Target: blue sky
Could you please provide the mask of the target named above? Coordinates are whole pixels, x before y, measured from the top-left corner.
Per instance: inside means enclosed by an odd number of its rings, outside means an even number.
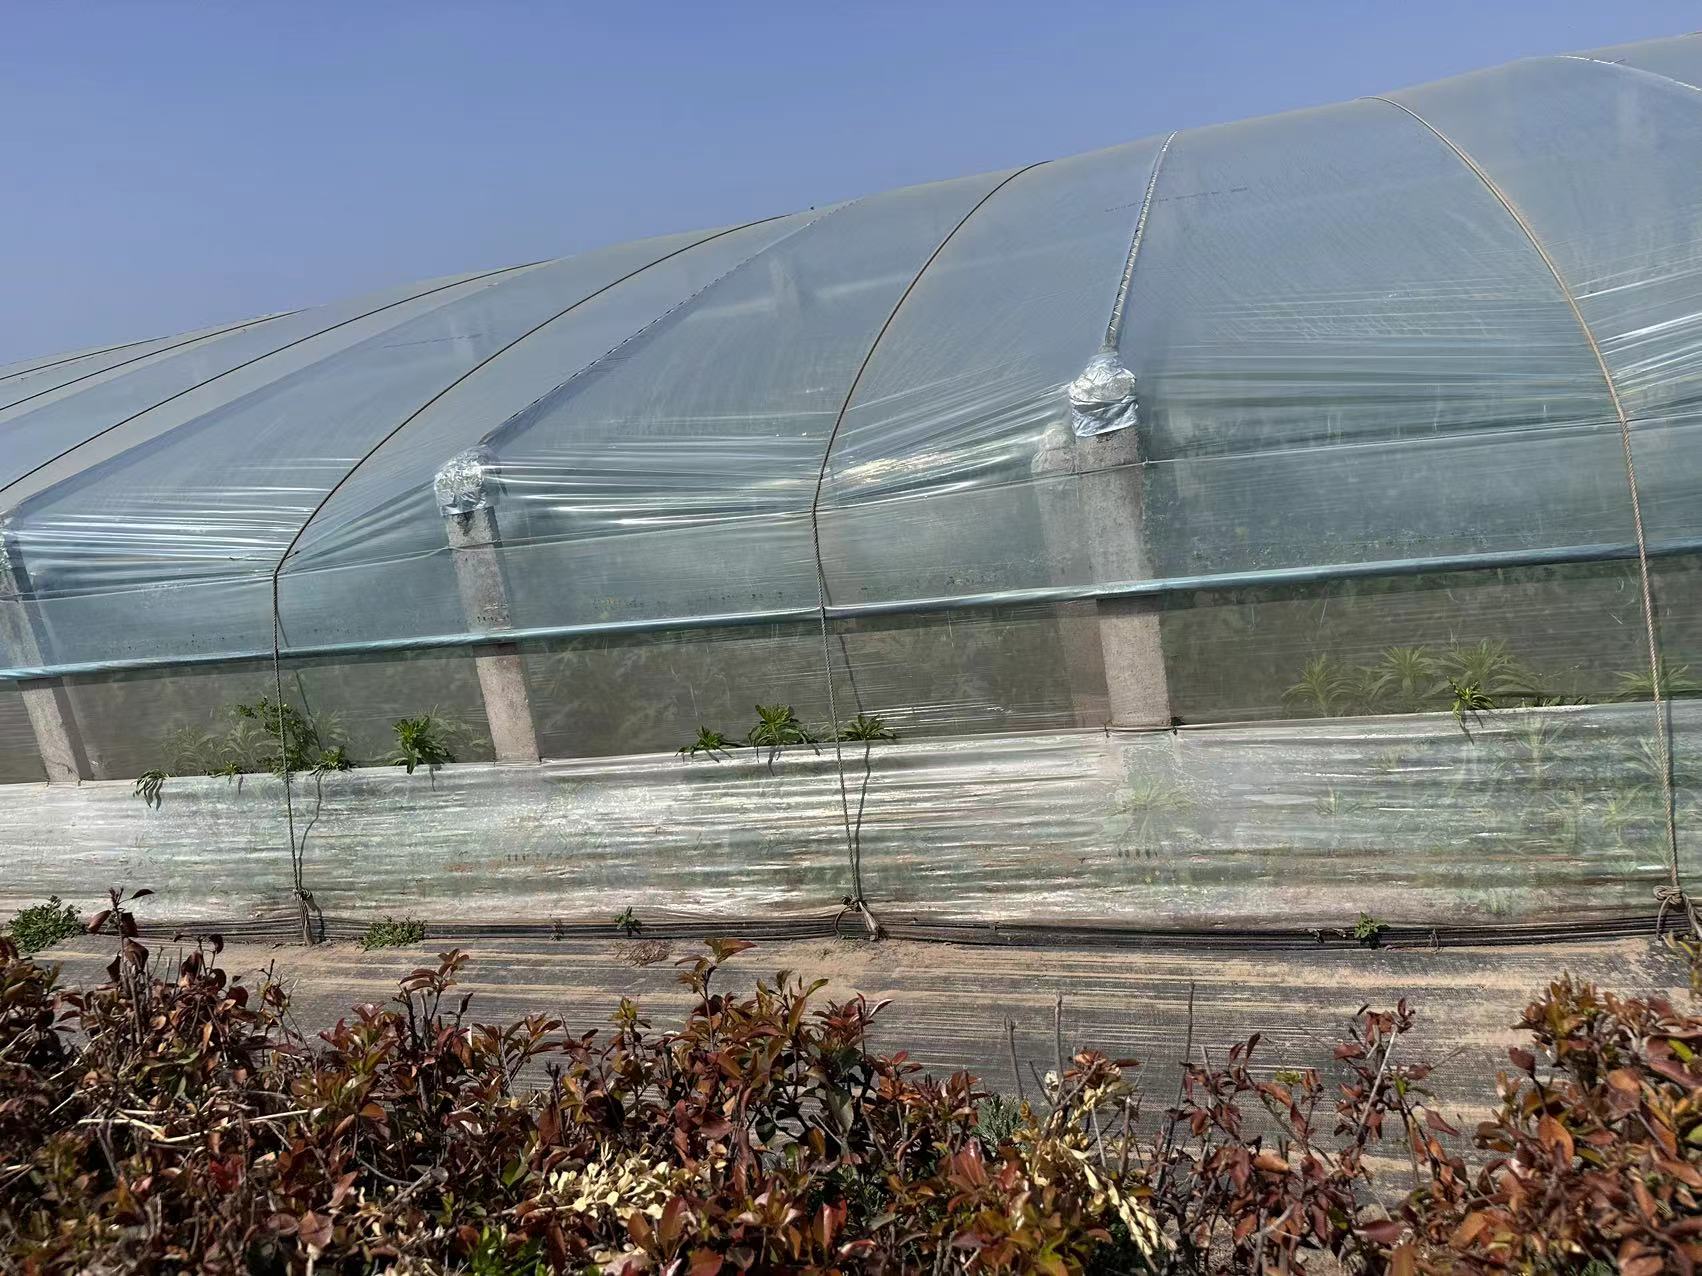
[[[1690,30],[1702,24],[1694,3],[1515,0],[1338,3],[1319,0],[1197,0],[1193,3],[1008,3],[572,4],[413,0],[0,3],[0,139],[9,161],[0,212],[0,361],[181,330],[319,302],[413,279],[562,254],[625,238],[746,219],[885,188],[1067,154],[1159,132],[1347,98],[1508,60]]]

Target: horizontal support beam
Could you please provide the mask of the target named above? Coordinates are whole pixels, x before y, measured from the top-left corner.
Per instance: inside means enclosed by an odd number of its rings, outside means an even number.
[[[1539,566],[1579,565],[1637,560],[1635,542],[1578,545],[1530,550],[1386,560],[1166,578],[1097,585],[1040,587],[967,595],[916,598],[875,603],[827,604],[829,620],[850,620],[1007,607],[1298,586],[1377,577],[1401,577]],[[821,614],[814,605],[689,617],[666,617],[520,628],[357,642],[284,647],[281,654],[289,660],[327,659],[416,651],[473,648],[581,637],[604,637],[812,622]],[[59,677],[272,661],[271,650],[157,656],[0,669],[0,683]],[[1650,559],[1702,553],[1702,537],[1648,542]]]

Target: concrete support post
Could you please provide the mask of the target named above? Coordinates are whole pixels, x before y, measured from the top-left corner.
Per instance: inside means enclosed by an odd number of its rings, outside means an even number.
[[[50,678],[23,681],[18,684],[49,782],[74,784],[94,774],[62,679]],[[36,623],[27,600],[29,592],[28,577],[15,545],[8,534],[0,539],[0,639],[16,664],[39,665],[44,663]]]
[[[1060,561],[1084,555],[1093,581],[1103,584],[1149,579],[1152,573],[1144,538],[1144,479],[1137,432],[1131,428],[1078,439],[1062,420],[1046,435],[1031,467],[1041,490],[1041,512],[1049,544]],[[1066,641],[1065,655],[1079,715],[1091,701],[1082,688],[1103,678],[1106,700],[1103,721],[1116,728],[1156,728],[1172,726],[1173,714],[1160,635],[1160,604],[1155,598],[1097,599],[1097,651],[1087,652]]]
[[[433,486],[442,512],[463,609],[469,628],[479,632],[499,632],[513,625],[499,551],[500,532],[487,478],[488,456],[477,450],[454,457],[438,474]],[[497,761],[538,764],[540,753],[521,654],[515,644],[499,644],[482,648],[475,657],[475,665]]]
[[[1097,582],[1138,581],[1152,578],[1144,537],[1144,476],[1135,429],[1078,439],[1078,482],[1082,524]],[[1096,604],[1112,727],[1170,727],[1173,716],[1160,632],[1160,604],[1157,598],[1099,599]]]
[[[1047,432],[1031,462],[1033,488],[1050,576],[1049,585],[1082,580],[1088,570],[1088,557],[1075,478],[1075,440],[1067,424],[1060,422]],[[1058,648],[1069,690],[1074,718],[1077,726],[1101,728],[1111,720],[1095,602],[1060,605],[1057,624]]]

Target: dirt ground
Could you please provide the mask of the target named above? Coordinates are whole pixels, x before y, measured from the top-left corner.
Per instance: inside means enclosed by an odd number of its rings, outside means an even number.
[[[1030,1095],[1033,1072],[1054,1067],[1054,1005],[1063,995],[1063,1043],[1141,1059],[1145,1087],[1168,1103],[1188,1039],[1218,1059],[1230,1044],[1256,1031],[1264,1036],[1255,1060],[1267,1068],[1331,1067],[1331,1048],[1360,1005],[1388,1006],[1405,995],[1419,1015],[1408,1053],[1441,1064],[1433,1083],[1445,1109],[1474,1122],[1494,1100],[1494,1074],[1520,1036],[1512,1027],[1525,1005],[1563,971],[1627,993],[1660,992],[1683,999],[1683,969],[1650,939],[1567,944],[1426,950],[1161,951],[988,947],[906,941],[811,940],[762,943],[728,963],[727,987],[788,969],[829,980],[822,998],[892,999],[878,1018],[877,1045],[888,1051],[904,1050],[933,1072],[969,1069],[993,1089],[1015,1093],[1005,1020],[1014,1020],[1016,1051]],[[603,1025],[620,997],[633,997],[658,1029],[678,1022],[688,1003],[672,963],[699,945],[669,940],[667,956],[641,967],[619,940],[483,939],[463,946],[472,955],[464,977],[475,1019],[489,1022],[541,1011],[559,1015],[576,1032]],[[400,978],[447,946],[428,940],[418,945],[363,953],[355,944],[232,944],[222,955],[226,970],[249,977],[271,964],[287,980],[298,1021],[309,1032],[329,1026],[354,1003],[389,1000]],[[110,953],[103,942],[79,938],[42,955],[61,965],[66,981],[99,980]],[[150,940],[156,960],[172,960],[178,944]]]

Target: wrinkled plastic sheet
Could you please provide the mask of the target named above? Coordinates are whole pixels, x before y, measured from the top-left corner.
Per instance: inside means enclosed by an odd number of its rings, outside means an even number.
[[[1146,734],[1060,733],[873,745],[862,834],[864,886],[877,913],[990,921],[1085,921],[1137,927],[1350,927],[1361,911],[1394,923],[1490,925],[1653,911],[1653,888],[1667,880],[1646,704],[1501,712],[1465,730],[1447,715]],[[334,774],[295,786],[296,823],[307,830],[304,881],[325,913],[349,918],[402,910],[428,919],[487,922],[606,918],[626,907],[734,917],[812,915],[835,908],[851,887],[833,755],[793,749],[769,764],[748,749],[723,762],[656,755],[511,767],[471,764],[408,776],[396,767]],[[186,922],[275,918],[288,929],[291,880],[278,780],[168,779],[159,809],[143,813],[128,784],[0,788],[0,839],[9,849],[3,907],[60,896],[90,906],[108,884],[155,889],[155,914]],[[1690,801],[1702,705],[1676,705],[1681,801]],[[855,809],[863,755],[852,745],[845,760]],[[1682,867],[1693,872],[1702,845],[1685,829]]]
[[[1115,586],[1068,517],[1073,476],[1040,465],[1047,438],[1075,418],[1140,433],[1144,549],[1154,586],[1339,565],[1558,553],[1634,539],[1617,420],[1596,348],[1630,417],[1650,542],[1695,541],[1702,250],[1690,229],[1702,200],[1702,42],[1687,37],[1586,57],[1536,59],[1370,99],[1176,134],[1148,191],[1160,138],[1040,165],[893,191],[761,223],[616,246],[569,259],[440,280],[236,327],[0,370],[0,499],[29,580],[42,660],[52,665],[269,653],[275,571],[282,649],[412,642],[466,633],[432,478],[455,456],[486,448],[515,626],[542,628],[795,612],[817,604],[816,531],[829,601],[880,607]],[[1079,383],[1102,343],[1140,208],[1148,214],[1108,383]],[[1471,158],[1527,220],[1520,224],[1478,175],[1411,110]]]

